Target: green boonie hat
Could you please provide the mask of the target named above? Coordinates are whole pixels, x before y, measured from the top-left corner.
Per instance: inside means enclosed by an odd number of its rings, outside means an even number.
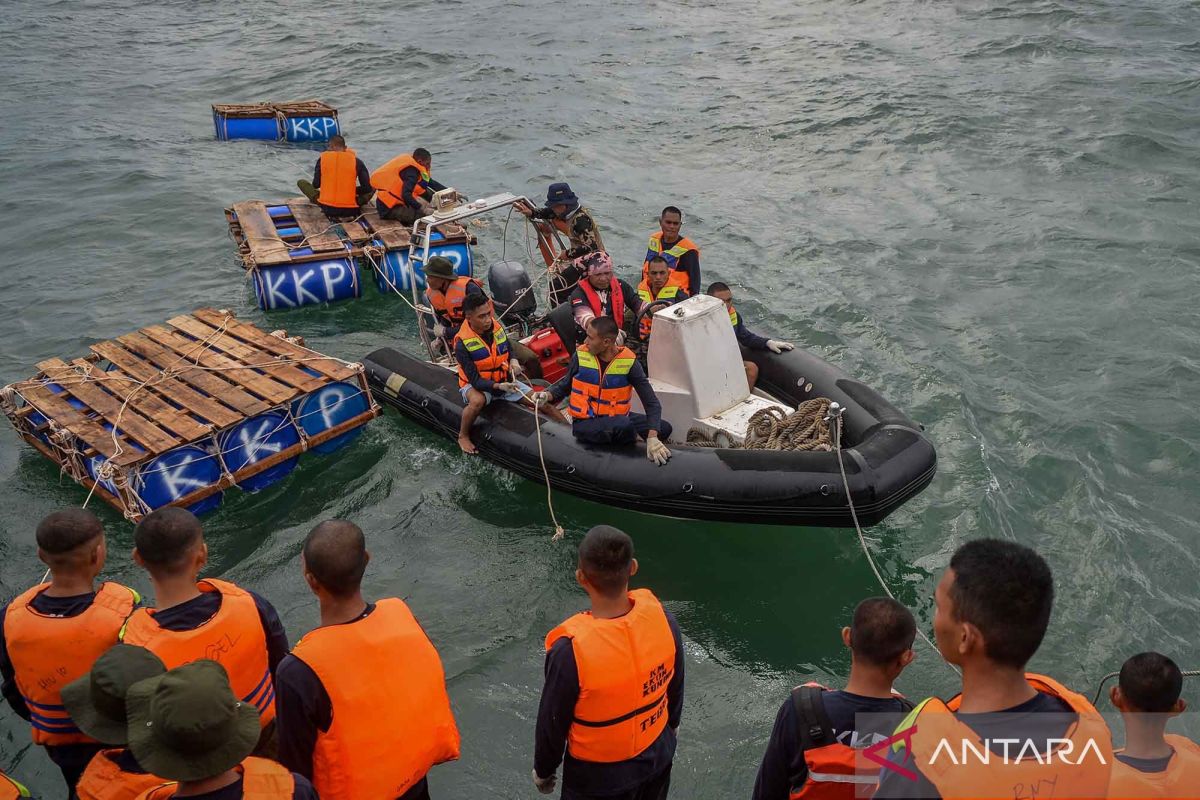
[[[441,256],[432,256],[424,267],[423,271],[425,276],[439,278],[449,280],[453,280],[459,277],[455,272],[453,264],[448,258]]]
[[[117,643],[98,658],[89,672],[64,687],[61,692],[63,703],[76,726],[85,734],[107,745],[123,745],[127,743],[126,695],[132,684],[164,674],[167,668],[156,655],[143,647]]]
[[[126,701],[129,724],[128,747],[141,766],[149,772],[169,780],[192,781],[213,777],[240,764],[254,750],[260,735],[259,711],[253,705],[238,700],[231,689],[227,673],[219,663],[209,660],[199,660],[135,684],[128,691]]]

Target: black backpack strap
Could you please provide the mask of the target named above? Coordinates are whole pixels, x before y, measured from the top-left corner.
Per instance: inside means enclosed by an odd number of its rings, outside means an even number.
[[[792,690],[791,698],[797,719],[797,733],[801,749],[806,750],[833,744],[835,740],[832,726],[824,705],[822,695],[826,690],[817,686],[798,686]]]

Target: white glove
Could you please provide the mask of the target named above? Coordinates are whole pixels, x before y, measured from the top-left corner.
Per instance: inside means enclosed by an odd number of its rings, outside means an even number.
[[[543,391],[534,392],[530,397],[531,399],[537,406],[547,406],[553,404],[553,397],[549,391]]]
[[[785,351],[790,351],[794,349],[794,345],[788,342],[779,340],[767,340],[767,348],[772,352],[778,354]]]
[[[555,788],[557,781],[556,773],[546,778],[539,778],[535,769],[532,773],[533,782],[535,786],[541,794],[552,794]]]
[[[671,456],[670,450],[661,441],[657,436],[652,436],[647,438],[646,445],[647,458],[659,466],[665,465]]]
[[[626,339],[626,334],[623,329],[619,329],[617,334],[616,343],[618,347],[624,346]]]
[[[516,383],[510,382],[496,382],[493,387],[495,391],[507,394],[507,393],[518,392],[520,391],[520,387]]]
[[[447,328],[439,323],[435,323],[432,329],[433,337],[440,339],[445,337],[447,332]]]
[[[524,369],[520,362],[515,359],[509,361],[510,371],[513,376],[518,377],[525,375]]]

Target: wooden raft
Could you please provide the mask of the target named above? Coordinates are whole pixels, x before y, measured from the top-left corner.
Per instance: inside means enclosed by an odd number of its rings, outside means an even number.
[[[356,383],[369,401],[367,411],[317,434],[300,434],[301,441],[231,474],[223,468],[220,482],[186,495],[169,505],[189,506],[363,424],[381,412],[371,397],[362,366],[328,357],[286,339],[236,319],[228,312],[205,308],[90,346],[91,354],[68,362],[54,357],[38,363],[39,374],[3,388],[0,403],[19,435],[73,478],[136,522],[149,510],[136,494],[133,480],[139,468],[161,454],[189,444],[216,450],[219,433],[265,412],[289,407],[293,401],[334,382]],[[84,464],[97,455],[107,460],[117,494],[92,479]],[[48,384],[62,387],[57,394]]]
[[[314,99],[284,102],[267,102],[232,104],[212,104],[213,113],[223,116],[235,118],[254,118],[274,116],[278,114],[288,117],[329,116],[337,117],[337,110],[325,102]]]
[[[411,229],[398,221],[381,219],[372,203],[360,209],[360,220],[342,222],[329,219],[320,207],[305,198],[292,198],[279,202],[245,201],[225,210],[225,215],[242,264],[247,269],[285,265],[347,257],[362,258],[365,248],[377,239],[383,244],[383,253],[408,249],[411,241]],[[469,237],[465,228],[455,222],[436,227],[448,245],[468,241]],[[280,217],[281,224],[271,217],[268,207],[287,206],[291,217]],[[301,234],[284,238],[278,233],[280,228],[300,228]],[[312,252],[293,256],[290,251],[308,247]]]

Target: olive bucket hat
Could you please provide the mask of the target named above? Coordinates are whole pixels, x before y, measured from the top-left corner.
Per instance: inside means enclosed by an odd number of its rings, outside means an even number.
[[[216,661],[199,660],[135,684],[129,689],[126,702],[129,722],[128,746],[143,769],[169,780],[192,781],[213,777],[240,764],[254,750],[260,735],[259,711],[251,704],[239,701],[232,692],[226,670]]]
[[[167,668],[156,655],[142,647],[117,643],[94,661],[91,671],[62,688],[62,702],[75,725],[85,734],[107,745],[124,745],[127,741],[126,697],[129,689],[135,683],[164,674]]]
[[[423,272],[426,277],[431,277],[449,280],[454,280],[461,276],[455,273],[453,264],[450,260],[443,256],[432,256],[424,267]]]

